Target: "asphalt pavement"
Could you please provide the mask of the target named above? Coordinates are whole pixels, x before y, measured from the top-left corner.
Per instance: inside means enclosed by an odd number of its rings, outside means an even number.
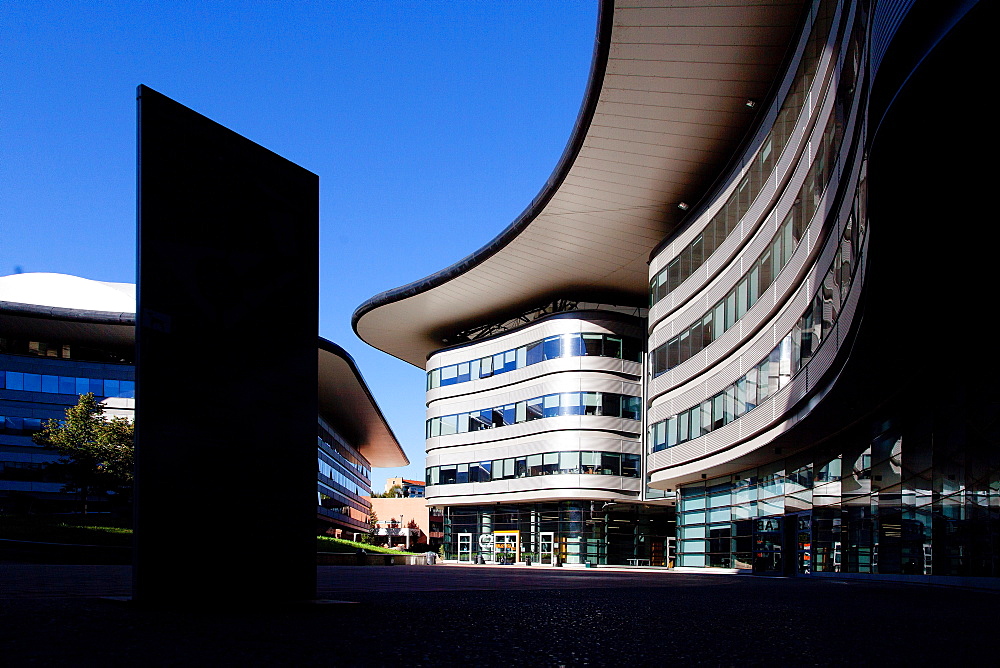
[[[129,596],[129,566],[77,566],[0,564],[0,665],[5,666],[469,666],[648,666],[670,664],[721,666],[791,666],[995,664],[999,592],[969,589],[875,582],[641,571],[473,566],[318,567],[318,596],[336,603],[283,605],[265,609],[219,610],[198,600],[182,611],[148,610],[117,600]]]

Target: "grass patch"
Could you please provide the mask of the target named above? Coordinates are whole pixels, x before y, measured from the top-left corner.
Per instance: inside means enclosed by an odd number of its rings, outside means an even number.
[[[355,553],[360,547],[370,554],[376,553],[393,554],[418,554],[416,553],[391,549],[379,546],[370,545],[348,540],[334,538],[326,536],[317,536],[317,552],[344,552]]]
[[[0,538],[30,542],[121,547],[131,547],[132,531],[126,521],[103,515],[77,515],[73,516],[19,517],[0,516]],[[355,553],[359,547],[370,553],[410,554],[414,553],[324,536],[317,536],[316,545],[317,552]],[[237,543],[252,542],[253,536],[241,535]]]
[[[132,529],[121,525],[109,516],[68,516],[66,517],[27,518],[17,517],[0,517],[0,538],[46,543],[75,544],[123,547],[131,546]]]

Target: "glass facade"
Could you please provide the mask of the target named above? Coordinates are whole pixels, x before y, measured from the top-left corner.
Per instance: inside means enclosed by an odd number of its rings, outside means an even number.
[[[126,380],[30,373],[15,371],[6,371],[0,374],[0,389],[5,389],[52,394],[60,394],[76,396],[83,394],[92,393],[99,397],[135,398],[135,384],[133,380]]]
[[[781,269],[788,263],[803,237],[804,231],[817,210],[843,143],[843,115],[831,114],[807,176],[789,212],[761,255],[748,263],[750,267],[733,289],[706,312],[694,325],[650,352],[651,374],[656,377],[694,356],[735,325],[755,304],[776,279]],[[852,97],[848,97],[841,102],[849,106]]]
[[[867,433],[856,430],[835,443],[736,474],[681,486],[678,490],[677,530],[679,565],[732,567],[789,574],[820,572],[907,575],[1000,576],[1000,455],[987,439],[961,440],[954,426],[912,413],[900,420],[901,410],[893,417],[875,422]]]
[[[40,430],[46,420],[63,420],[66,408],[76,404],[80,394],[92,392],[99,398],[133,399],[135,394],[134,368],[131,364],[111,363],[80,359],[74,354],[82,348],[69,344],[48,349],[41,342],[29,342],[22,350],[6,339],[4,350],[17,350],[19,354],[0,354],[0,511],[15,512],[63,512],[74,509],[77,502],[74,495],[62,491],[64,479],[48,467],[59,458],[57,453],[37,445],[32,440],[32,435]],[[117,411],[129,413],[126,402],[119,402]],[[94,498],[92,508],[107,500]]]
[[[806,366],[823,341],[827,339],[840,313],[854,279],[854,271],[859,265],[861,247],[865,230],[865,181],[858,188],[831,267],[818,285],[817,293],[794,327],[765,358],[725,389],[703,402],[668,418],[649,425],[647,437],[648,452],[656,452],[699,437],[728,424],[755,408],[790,382],[793,377]]]
[[[338,525],[360,532],[368,531],[367,519],[371,504],[370,463],[320,416],[318,420],[317,454],[318,466],[317,493],[318,515]]]
[[[134,350],[129,346],[106,344],[98,346],[76,343],[53,341],[43,341],[0,336],[0,354],[16,355],[56,359],[118,364],[134,364]]]
[[[500,552],[513,553],[516,560],[523,561],[526,556],[536,563],[590,564],[595,565],[616,564],[625,565],[636,559],[658,566],[668,566],[670,548],[668,539],[673,533],[673,509],[643,507],[638,505],[595,501],[561,501],[563,502],[506,504],[469,506],[451,506],[444,509],[444,546],[446,558],[470,562],[480,556],[487,561],[494,561]],[[505,548],[497,548],[501,539]]]

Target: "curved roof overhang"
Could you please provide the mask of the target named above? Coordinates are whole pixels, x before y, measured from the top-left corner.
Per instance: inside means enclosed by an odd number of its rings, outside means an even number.
[[[369,389],[352,357],[341,346],[320,337],[318,349],[319,374],[318,387],[318,413],[325,419],[375,467],[392,467],[409,465],[409,461]]]
[[[135,314],[130,312],[111,312],[55,307],[4,301],[0,301],[0,333],[9,338],[28,338],[54,341],[82,343],[92,345],[134,346]]]
[[[706,0],[678,7],[650,0],[602,1],[590,76],[584,100],[567,146],[549,180],[520,216],[487,245],[446,269],[411,284],[378,294],[357,308],[352,319],[357,335],[371,345],[418,367],[455,332],[491,322],[556,297],[588,296],[588,301],[646,305],[648,283],[647,255],[664,237],[678,228],[685,214],[676,205],[699,202],[725,170],[756,119],[756,111],[745,103],[753,99],[762,110],[800,20],[802,0],[763,0],[750,4]]]
[[[135,304],[135,288],[134,284],[101,282],[65,274],[51,273],[24,273],[0,277],[0,333],[7,337],[16,338],[40,337],[45,340],[82,343],[94,345],[134,346]]]

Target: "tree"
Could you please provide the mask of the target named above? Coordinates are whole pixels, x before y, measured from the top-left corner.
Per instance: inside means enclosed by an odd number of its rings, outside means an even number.
[[[375,544],[378,531],[378,517],[375,509],[370,507],[368,517],[368,530],[365,536],[365,542],[369,544]]]
[[[116,499],[128,502],[132,492],[134,457],[134,422],[124,417],[104,418],[104,408],[96,399],[93,393],[80,395],[77,405],[66,409],[66,417],[63,421],[49,420],[44,423],[42,430],[32,437],[35,442],[58,452],[62,458],[52,466],[63,472],[67,481],[63,491],[79,493],[82,512],[86,514],[88,497],[92,494],[115,495]]]

